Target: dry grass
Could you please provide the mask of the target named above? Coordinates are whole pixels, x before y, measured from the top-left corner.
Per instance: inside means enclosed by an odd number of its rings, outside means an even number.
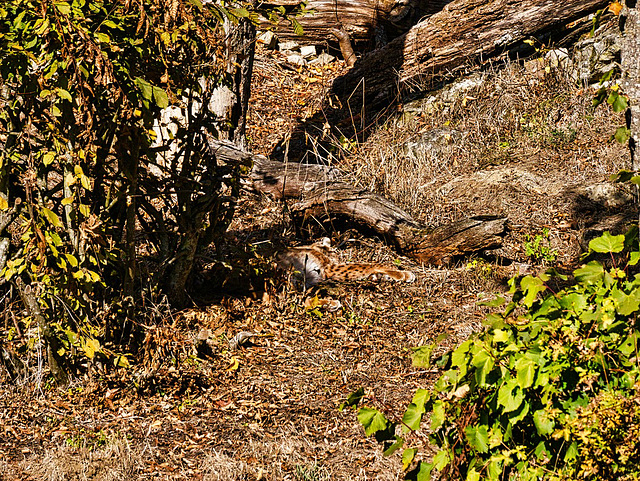
[[[273,480],[296,481],[324,481],[348,479],[355,481],[399,481],[402,477],[398,459],[384,458],[374,443],[348,439],[336,439],[313,442],[302,432],[270,439],[255,440],[250,438],[240,445],[235,443],[227,448],[214,448],[204,455],[199,465],[184,465],[173,474],[159,473],[149,464],[150,458],[171,466],[180,466],[181,460],[170,454],[161,459],[154,456],[152,447],[134,446],[120,439],[111,441],[102,447],[73,447],[66,443],[56,448],[46,450],[43,456],[31,456],[21,463],[21,474],[16,473],[8,464],[0,463],[0,479],[6,480],[21,479],[26,475],[31,479],[42,481],[133,481],[145,479],[169,479],[173,480],[200,479],[207,481]]]
[[[302,432],[296,435],[284,436],[273,440],[249,441],[231,456],[215,450],[206,457],[203,467],[205,481],[231,481],[245,479],[270,479],[300,481],[325,481],[345,479],[356,481],[372,480],[383,481],[394,481],[402,479],[397,460],[384,458],[378,450],[363,450],[361,444],[348,439],[326,441],[318,443],[310,441]],[[250,459],[250,463],[241,460]],[[367,470],[363,469],[366,462]]]
[[[104,447],[86,446],[73,447],[67,443],[56,448],[46,450],[44,456],[32,456],[23,462],[22,470],[30,475],[32,479],[47,481],[126,481],[138,479],[139,469],[141,465],[141,453],[137,450],[132,450],[126,441],[118,439],[108,442]]]
[[[499,70],[487,71],[457,82],[446,88],[444,99],[432,97],[405,106],[404,114],[380,127],[343,167],[355,182],[389,197],[428,224],[438,225],[469,214],[506,213],[517,223],[531,224],[531,215],[518,216],[517,206],[545,196],[545,192],[528,192],[527,183],[536,182],[545,185],[571,186],[606,180],[607,176],[629,164],[625,147],[609,140],[616,126],[624,123],[622,115],[612,113],[608,106],[592,107],[593,89],[576,87],[567,71],[557,69],[548,74],[515,63]],[[517,167],[518,171],[527,173],[529,179],[516,179],[510,184],[479,187],[470,181],[475,173],[500,169],[504,166]],[[446,188],[447,183],[464,178],[464,183],[455,193]],[[539,215],[536,222],[544,221]]]

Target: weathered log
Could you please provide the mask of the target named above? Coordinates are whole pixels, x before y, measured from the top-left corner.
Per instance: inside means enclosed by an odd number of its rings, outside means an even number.
[[[425,16],[441,10],[450,0],[381,0],[377,1],[365,0],[309,0],[307,6],[313,13],[301,17],[297,19],[302,26],[304,32],[302,36],[297,36],[285,21],[277,27],[276,31],[280,39],[313,44],[324,44],[328,39],[333,40],[330,34],[331,29],[344,29],[354,43],[362,45],[369,43],[374,39],[375,35],[382,32],[392,38],[405,32],[420,19]],[[301,0],[271,0],[264,3],[268,5],[290,7],[300,5]],[[271,28],[269,24],[265,22],[262,28]]]
[[[454,0],[440,11],[422,21],[384,47],[362,57],[349,72],[335,81],[331,92],[344,100],[352,95],[351,105],[359,105],[387,101],[413,85],[435,84],[454,75],[457,69],[479,63],[518,47],[529,37],[556,29],[606,6],[610,2],[606,0]]]
[[[498,216],[481,216],[464,219],[447,225],[431,228],[422,225],[409,214],[385,198],[365,190],[361,190],[342,182],[333,182],[321,185],[302,193],[302,199],[290,207],[291,213],[301,219],[312,217],[318,218],[341,217],[374,230],[378,234],[394,245],[399,251],[423,263],[437,265],[448,264],[453,258],[500,247],[506,231],[506,218]]]
[[[264,156],[252,154],[242,150],[231,142],[208,138],[208,143],[211,154],[221,161],[227,163],[246,165],[252,165],[252,170],[250,174],[250,179],[255,190],[272,195],[276,199],[300,197],[302,192],[322,183],[337,180],[341,175],[339,170],[333,167],[315,164],[284,163],[271,161]]]
[[[289,207],[292,215],[302,221],[309,218],[344,218],[357,225],[371,229],[394,245],[399,251],[421,262],[436,265],[447,263],[455,257],[500,247],[506,231],[506,218],[497,216],[485,216],[473,217],[435,228],[430,228],[419,223],[409,214],[384,197],[339,181],[339,171],[334,168],[318,165],[295,164],[273,161],[261,156],[254,156],[237,148],[234,144],[208,139],[211,150],[221,160],[245,161],[252,157],[253,166],[250,176],[253,186],[256,190],[273,195],[276,199],[293,198],[300,199]]]

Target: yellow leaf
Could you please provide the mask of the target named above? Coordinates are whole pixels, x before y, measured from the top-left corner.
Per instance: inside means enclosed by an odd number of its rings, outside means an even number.
[[[89,270],[87,270],[86,273],[91,277],[91,281],[95,283],[100,281],[100,276],[96,272]]]
[[[68,205],[72,203],[74,199],[75,196],[73,195],[70,196],[62,199],[61,203],[63,204],[61,205]]]
[[[49,27],[49,19],[45,19],[45,20],[40,19],[35,23],[36,29],[35,33],[39,36],[44,34]]]
[[[50,151],[45,153],[42,157],[42,161],[45,166],[49,165],[55,160],[56,154],[55,152]]]
[[[78,263],[78,261],[75,256],[74,256],[71,254],[65,254],[65,256],[67,260],[72,267],[77,267]]]
[[[9,207],[7,199],[3,196],[0,195],[0,210],[5,210]]]
[[[118,355],[114,360],[114,364],[116,367],[129,368],[130,364],[127,358],[123,355]]]
[[[89,217],[90,213],[90,211],[89,206],[85,204],[81,204],[79,207],[79,209],[82,215],[86,216],[84,217]]]
[[[61,88],[57,88],[56,91],[57,96],[62,99],[67,100],[70,102],[73,100],[71,94],[66,90]]]
[[[99,352],[101,347],[99,341],[96,339],[88,339],[82,344],[82,348],[86,355],[92,360],[96,352]]]
[[[58,215],[49,209],[45,207],[41,210],[43,216],[55,227],[63,227],[63,225],[58,216]]]
[[[70,172],[68,172],[65,177],[65,183],[68,187],[69,186],[73,185],[76,181],[77,180],[75,176]]]
[[[54,4],[56,8],[61,14],[68,15],[71,11],[71,6],[66,2],[61,2],[63,1],[59,2],[54,3]]]
[[[90,179],[86,175],[82,175],[80,178],[82,186],[86,189],[89,190],[91,187]]]
[[[321,304],[321,303],[317,295],[316,296],[308,298],[305,300],[304,305],[305,309],[308,311],[318,308]]]
[[[239,369],[239,361],[236,357],[232,357],[229,365],[226,369],[228,371],[235,371]]]

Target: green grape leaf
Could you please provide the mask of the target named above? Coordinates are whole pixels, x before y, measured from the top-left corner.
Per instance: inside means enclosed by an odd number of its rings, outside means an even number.
[[[529,359],[525,357],[519,357],[515,364],[515,368],[517,371],[516,379],[519,386],[523,389],[525,389],[532,386],[535,378],[536,370],[536,363]]]
[[[433,404],[431,415],[431,430],[435,431],[440,428],[443,424],[445,419],[445,406],[442,400],[436,400]]]
[[[480,473],[479,473],[474,469],[476,468],[470,468],[467,473],[466,477],[466,481],[478,481],[482,478],[480,478]]]
[[[418,471],[416,477],[415,476],[416,481],[431,481],[431,472],[433,469],[433,464],[431,463],[420,462],[419,464]]]
[[[388,426],[388,422],[385,416],[380,412],[378,410],[366,407],[361,407],[357,415],[358,420],[363,426],[365,430],[365,434],[369,436],[379,431],[385,430]]]
[[[417,448],[413,448],[409,449],[405,449],[402,454],[402,461],[403,469],[406,471],[410,465],[413,461],[417,452]]]
[[[528,275],[522,279],[520,284],[522,289],[526,294],[523,300],[524,306],[531,307],[535,301],[538,293],[544,291],[546,288],[542,279]]]
[[[441,450],[433,457],[433,463],[434,467],[440,471],[446,466],[450,463],[451,458],[449,452],[445,450]]]
[[[159,87],[154,86],[152,89],[153,91],[153,96],[156,104],[159,108],[163,109],[168,107],[169,103],[168,96],[165,90]]]
[[[621,252],[624,248],[624,235],[612,236],[607,230],[600,237],[593,239],[589,242],[589,246],[590,250],[600,253],[614,253]]]
[[[489,438],[488,429],[486,425],[481,425],[479,426],[467,426],[465,429],[465,435],[468,441],[472,448],[481,453],[485,453],[488,452],[488,448]]]
[[[143,99],[150,101],[153,96],[153,86],[149,82],[139,77],[135,77],[134,82],[140,90],[142,94]]]
[[[586,284],[594,284],[599,283],[603,281],[604,270],[603,266],[599,263],[595,261],[592,261],[574,271],[574,276],[578,282]]]
[[[387,457],[391,455],[399,449],[404,445],[404,439],[398,435],[394,436],[395,440],[396,441],[383,452],[383,456]]]
[[[548,412],[544,409],[540,409],[533,413],[533,418],[534,424],[537,430],[538,434],[543,435],[547,435],[551,433],[554,429],[555,423],[553,419]]]
[[[524,399],[524,394],[522,390],[515,379],[511,379],[502,384],[498,391],[498,403],[503,406],[503,412],[507,413],[514,411],[520,407]]]
[[[405,412],[402,418],[403,427],[402,425],[403,431],[413,430],[414,431],[419,429],[422,418],[425,411],[424,405],[420,406],[413,403],[410,403]]]
[[[499,296],[493,299],[483,301],[479,301],[477,304],[478,306],[495,307],[499,307],[506,303],[505,297]]]
[[[476,380],[480,386],[486,386],[486,378],[493,368],[495,364],[492,356],[485,350],[481,350],[473,356],[472,362],[476,369]]]
[[[631,137],[631,133],[629,129],[627,127],[623,126],[624,127],[620,127],[615,131],[614,136],[613,136],[615,140],[621,144],[625,144],[629,139]]]

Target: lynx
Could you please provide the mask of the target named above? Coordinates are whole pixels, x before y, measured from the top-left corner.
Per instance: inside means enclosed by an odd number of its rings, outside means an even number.
[[[305,289],[327,281],[355,281],[370,278],[375,279],[413,282],[416,278],[412,272],[388,267],[379,264],[363,263],[338,263],[331,257],[331,244],[330,239],[324,238],[320,241],[310,246],[306,246],[290,248],[278,255],[277,262],[280,268],[287,270],[292,269],[304,282]]]

